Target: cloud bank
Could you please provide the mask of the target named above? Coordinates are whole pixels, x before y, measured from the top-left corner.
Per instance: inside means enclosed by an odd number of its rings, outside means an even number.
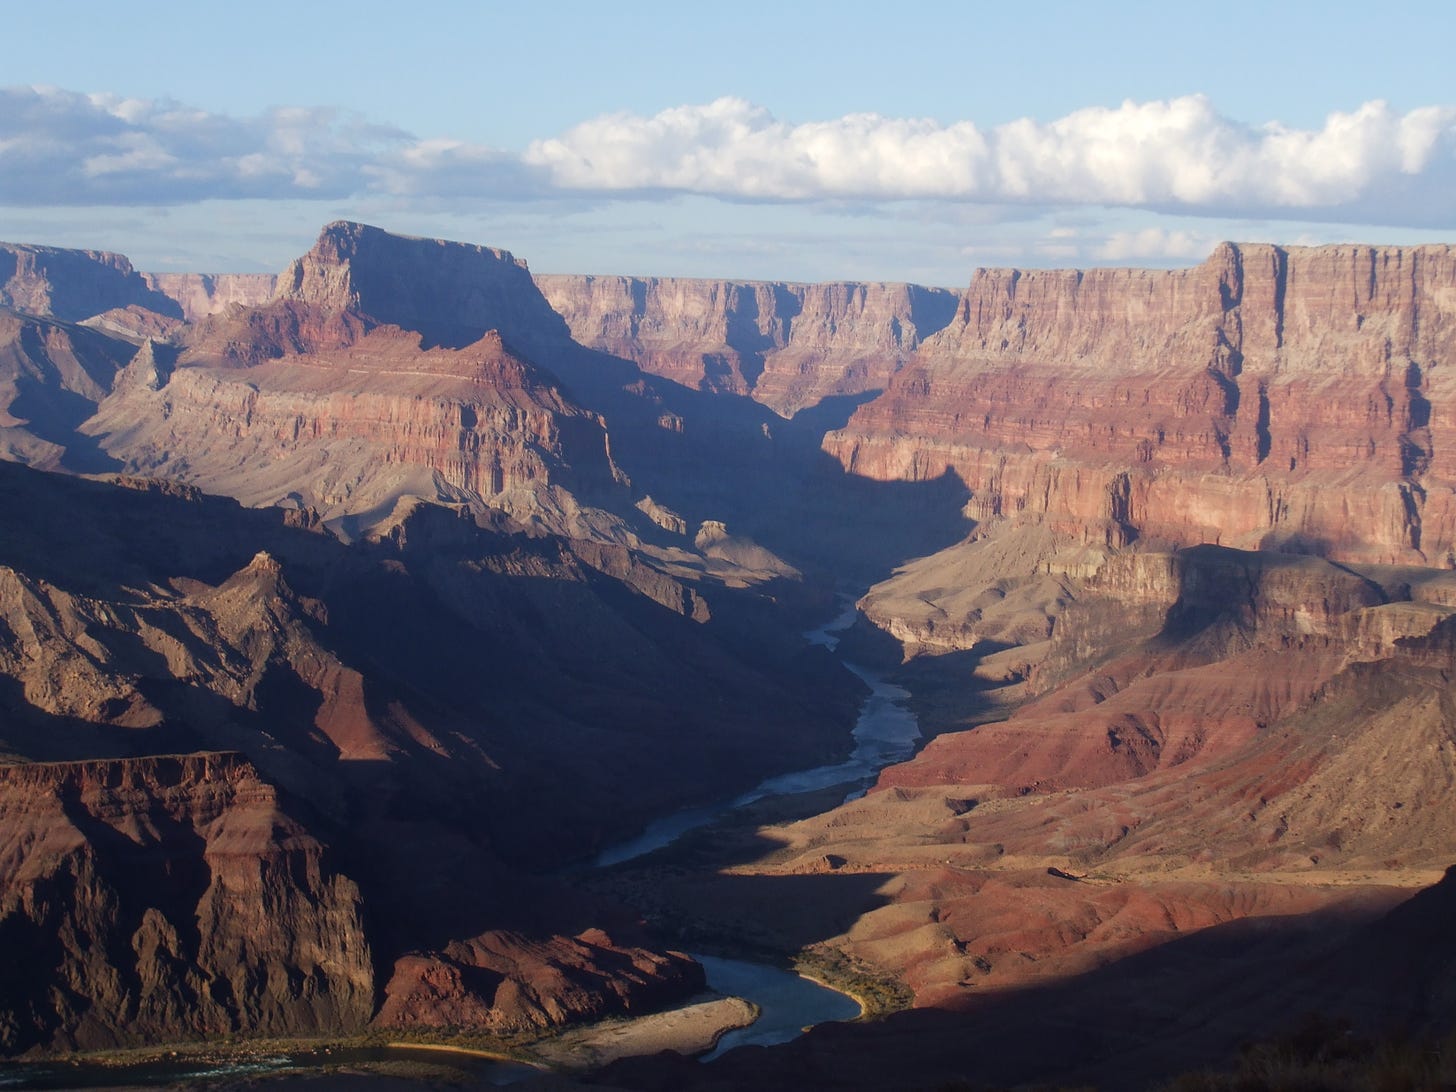
[[[0,88],[0,203],[22,206],[75,205],[173,205],[213,199],[344,196],[358,191],[362,171],[414,141],[408,134],[334,109],[290,107],[272,109],[259,117],[241,119],[195,109],[173,101],[130,99],[108,94],[84,94],[48,87]]]
[[[1330,115],[1319,130],[1247,124],[1221,116],[1205,96],[1084,109],[1047,123],[1026,118],[993,128],[864,114],[796,125],[780,121],[764,108],[735,97],[669,109],[652,116],[617,114],[594,118],[517,153],[457,140],[425,139],[333,109],[288,107],[246,119],[214,114],[173,103],[23,86],[0,90],[0,203],[18,206],[170,205],[229,198],[338,198],[366,195],[532,201],[582,196],[632,200],[677,193],[759,202],[936,201],[1050,207],[1104,206],[1212,216],[1258,215],[1418,227],[1456,226],[1456,106],[1428,106],[1400,113],[1380,101]]]

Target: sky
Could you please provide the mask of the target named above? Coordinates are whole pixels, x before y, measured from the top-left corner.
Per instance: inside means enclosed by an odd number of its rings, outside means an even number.
[[[748,0],[716,5],[654,2],[301,2],[0,2],[0,239],[121,251],[144,271],[275,271],[308,249],[324,222],[353,218],[399,232],[506,247],[537,271],[798,280],[896,280],[963,286],[976,266],[1192,265],[1223,239],[1291,244],[1456,242],[1456,5],[1444,2],[977,3]]]

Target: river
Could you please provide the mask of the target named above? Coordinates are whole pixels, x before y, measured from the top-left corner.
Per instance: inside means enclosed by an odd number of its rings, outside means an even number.
[[[846,761],[770,777],[746,793],[719,804],[686,809],[652,823],[637,837],[603,850],[593,862],[595,867],[609,867],[666,847],[687,832],[705,827],[735,810],[773,797],[798,794],[844,785],[847,800],[864,794],[884,767],[911,757],[920,738],[919,724],[905,704],[910,694],[867,668],[846,662],[845,666],[871,688],[853,728],[854,749]],[[784,969],[762,964],[697,955],[707,974],[708,986],[720,993],[744,998],[759,1006],[761,1017],[748,1027],[728,1032],[702,1061],[710,1061],[735,1047],[749,1044],[772,1045],[792,1040],[813,1024],[856,1018],[862,1009],[852,998]],[[811,643],[833,650],[839,645],[838,635],[854,623],[856,612],[852,603],[826,625],[804,634]]]
[[[709,1061],[736,1047],[750,1044],[768,1046],[787,1042],[799,1036],[810,1025],[832,1021],[852,1020],[861,1014],[861,1006],[851,997],[787,970],[759,964],[700,955],[693,955],[704,967],[709,987],[722,994],[744,998],[759,1006],[760,1014],[752,1025],[725,1033],[713,1051],[700,1060]]]
[[[591,864],[599,869],[627,861],[666,847],[690,831],[704,827],[731,812],[772,797],[793,795],[846,785],[848,800],[864,794],[884,767],[912,757],[921,734],[915,716],[904,705],[910,694],[867,668],[846,662],[845,666],[871,688],[853,729],[854,749],[845,761],[770,777],[742,795],[720,803],[682,810],[649,824],[638,836],[600,851]],[[804,634],[810,642],[832,650],[838,646],[838,634],[852,625],[857,614],[852,604],[824,626]]]
[[[664,848],[686,832],[706,826],[736,809],[776,796],[792,795],[845,785],[848,800],[865,793],[883,767],[910,757],[920,736],[918,724],[904,704],[909,694],[865,668],[845,663],[870,689],[853,730],[854,749],[846,761],[770,777],[748,792],[720,804],[684,810],[650,825],[640,836],[603,851],[593,863],[603,868]],[[114,1067],[91,1064],[41,1063],[0,1063],[0,1088],[43,1089],[174,1084],[227,1077],[242,1078],[283,1073],[317,1073],[342,1064],[366,1065],[386,1061],[438,1061],[460,1066],[461,1054],[379,1047],[343,1048],[250,1053],[228,1060],[180,1057]],[[747,1044],[772,1045],[792,1040],[813,1024],[855,1018],[862,1010],[853,998],[786,970],[763,964],[699,955],[710,987],[721,994],[742,997],[756,1004],[762,1012],[753,1025],[728,1032],[703,1060],[710,1061],[726,1051]],[[533,1069],[481,1058],[466,1062],[474,1080],[509,1085],[537,1075]],[[852,625],[856,614],[852,605],[826,625],[805,635],[811,642],[833,650],[838,645],[837,634]]]

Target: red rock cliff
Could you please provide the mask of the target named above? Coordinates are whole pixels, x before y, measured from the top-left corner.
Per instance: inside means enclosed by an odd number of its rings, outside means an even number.
[[[326,225],[312,250],[292,263],[278,279],[274,299],[308,304],[327,312],[358,311],[382,322],[421,332],[433,341],[457,345],[475,341],[488,330],[495,329],[510,348],[538,359],[571,343],[565,325],[535,287],[524,264],[505,251],[477,245],[395,235],[367,225],[341,221]]]
[[[142,273],[142,277],[149,287],[175,301],[181,309],[182,317],[190,323],[234,305],[250,307],[265,303],[271,298],[277,283],[277,275],[271,274]]]
[[[123,255],[108,252],[68,249],[33,245],[0,243],[0,304],[32,314],[76,322],[113,309],[136,305],[179,319],[183,313],[176,302],[154,289]]]
[[[379,519],[404,495],[502,508],[526,522],[543,521],[555,531],[573,528],[579,494],[617,487],[622,477],[610,458],[603,421],[568,400],[553,374],[519,354],[525,349],[546,355],[577,348],[522,266],[503,250],[397,236],[364,225],[341,222],[325,226],[315,247],[288,267],[267,305],[216,312],[179,337],[174,369],[145,354],[85,428],[129,471],[178,479],[255,504],[292,503],[315,507],[327,518],[371,512]]]
[[[1225,244],[1198,268],[1176,272],[978,270],[952,324],[925,344],[887,390],[823,443],[849,470],[875,478],[923,480],[953,469],[973,489],[977,517],[1043,521],[1070,535],[1121,544],[1143,536],[1174,544],[1213,542],[1246,547],[1287,546],[1349,558],[1448,563],[1456,556],[1456,511],[1447,448],[1456,396],[1442,366],[1456,356],[1456,248],[1282,247]]]
[[[286,1035],[360,1027],[373,1013],[374,979],[356,886],[329,867],[324,849],[288,811],[276,792],[240,755],[196,755],[0,767],[0,936],[10,967],[0,979],[0,1048],[9,1054],[31,1046],[89,1048],[237,1032]]]
[[[781,413],[790,414],[828,397],[882,389],[922,339],[943,327],[953,314],[956,296],[948,291],[905,284],[863,283],[804,284],[600,276],[539,275],[535,282],[581,343],[634,361],[644,370],[696,388],[751,396]]]

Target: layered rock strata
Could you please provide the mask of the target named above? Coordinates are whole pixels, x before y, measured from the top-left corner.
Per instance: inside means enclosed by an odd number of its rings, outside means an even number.
[[[0,1016],[7,1051],[236,1034],[345,1030],[373,1017],[391,1026],[442,1026],[468,1010],[493,1029],[523,1029],[657,1004],[701,985],[692,961],[655,949],[634,922],[584,902],[561,884],[524,875],[577,861],[664,811],[752,784],[776,764],[809,765],[832,752],[854,700],[827,660],[808,658],[792,635],[716,625],[697,594],[615,546],[484,531],[462,511],[419,503],[395,514],[388,534],[345,548],[307,511],[252,510],[174,483],[125,479],[113,486],[0,463],[0,501],[11,515],[0,535],[0,753],[17,785],[67,769],[66,779],[141,786],[97,803],[94,815],[145,847],[145,853],[86,819],[85,867],[73,860],[74,838],[41,837],[27,796],[0,826],[18,839],[0,858],[0,933],[20,944],[43,928],[70,939],[20,976],[12,1006]],[[152,761],[194,769],[198,799],[221,799],[216,783],[241,784],[270,807],[249,831],[273,831],[285,851],[328,845],[323,881],[292,857],[279,866],[302,884],[297,893],[266,887],[281,935],[297,935],[301,949],[238,950],[234,986],[213,983],[191,903],[129,903],[152,896],[120,885],[129,873],[179,877],[229,826],[227,816],[161,822],[149,779]],[[311,922],[334,913],[332,875],[354,886],[373,975],[345,1012],[336,984],[320,983]],[[238,843],[238,870],[255,850],[266,872],[272,843],[252,834]],[[398,1004],[380,1018],[374,988],[398,979]],[[80,821],[61,787],[41,807]],[[225,760],[156,758],[224,750],[245,757]],[[40,895],[26,886],[35,877],[60,877]],[[211,1002],[189,1006],[190,992],[206,987]],[[250,936],[245,921],[217,925]],[[142,931],[151,905],[163,916]],[[104,939],[91,953],[82,935]]]
[[[1045,1035],[1040,1015],[1063,1004],[1130,1058],[1162,1036],[1154,1031],[1127,1038],[1126,1011],[1086,1007],[1093,997],[1145,998],[1150,1007],[1187,1003],[1190,980],[1216,993],[1234,976],[1255,995],[1278,994],[1288,1013],[1210,1018],[1225,1050],[1264,1020],[1337,1004],[1323,984],[1351,981],[1346,967],[1314,952],[1442,875],[1456,848],[1456,818],[1447,804],[1456,776],[1456,748],[1447,683],[1456,652],[1456,579],[1425,568],[1348,567],[1318,559],[1201,547],[1171,555],[1121,553],[1079,580],[1077,601],[1060,612],[1037,680],[1043,695],[1005,721],[936,737],[912,761],[885,770],[871,793],[820,816],[756,833],[762,853],[711,877],[656,876],[668,913],[696,912],[734,935],[784,943],[777,935],[818,937],[831,958],[895,978],[913,988],[917,1008],[964,1012],[939,1031],[963,1036],[1021,996],[1032,998],[1006,1032]],[[802,892],[798,911],[760,925],[756,899],[772,889]],[[894,1018],[861,1043],[867,1061],[893,1037]],[[1085,1066],[1101,1054],[1074,1043],[1063,1054]],[[1387,987],[1384,1005],[1406,1003],[1400,987]],[[1450,1018],[1450,998],[1425,1013]],[[1256,937],[1283,937],[1265,953]]]
[[[10,965],[0,984],[0,1050],[11,1054],[36,1045],[94,1049],[144,1041],[247,1033],[293,1035],[359,1029],[374,1008],[374,975],[357,886],[330,866],[327,852],[252,765],[237,755],[211,754],[0,767],[0,936]]]
[[[285,503],[316,508],[328,519],[378,520],[404,496],[474,503],[561,531],[581,531],[580,498],[615,489],[622,479],[609,454],[602,420],[567,400],[554,376],[517,354],[520,348],[573,347],[560,320],[538,294],[523,266],[500,250],[394,236],[362,225],[342,223],[326,226],[314,248],[285,271],[269,304],[216,313],[175,339],[175,348],[143,352],[86,428],[126,470],[183,480],[257,504]]]
[[[113,309],[136,305],[169,317],[183,318],[182,306],[148,282],[124,256],[110,252],[68,249],[22,244],[0,243],[0,306],[74,323]]]
[[[276,274],[141,273],[142,278],[150,288],[176,302],[185,321],[195,322],[209,315],[224,311],[233,306],[252,307],[265,303],[272,298],[278,279]]]
[[[99,331],[0,307],[0,457],[41,467],[84,470],[99,469],[95,459],[88,459],[87,444],[77,445],[75,429],[94,413],[97,404],[110,390],[119,371],[135,353],[134,346]]]
[[[326,225],[314,247],[280,274],[273,297],[274,301],[304,303],[327,313],[358,312],[380,322],[419,332],[431,343],[458,346],[476,341],[488,330],[496,330],[509,349],[540,360],[572,343],[565,325],[536,289],[524,262],[502,250],[469,244],[396,235],[371,226],[342,221]]]
[[[1447,564],[1456,558],[1456,512],[1446,451],[1455,396],[1442,365],[1456,352],[1456,248],[1284,247],[1224,244],[1199,268],[1175,272],[978,270],[950,326],[927,342],[881,397],[859,409],[844,429],[827,434],[823,446],[850,471],[879,479],[925,480],[952,470],[971,487],[976,518],[1041,521],[1073,539],[1123,545],[1143,538],[1178,545],[1202,542],[1295,549],[1349,559]]]
[[[618,478],[600,419],[567,402],[550,377],[510,352],[493,332],[460,349],[422,348],[419,335],[384,326],[342,348],[307,348],[245,368],[194,363],[209,354],[194,349],[173,369],[142,353],[86,427],[128,470],[194,483],[254,505],[282,503],[313,507],[327,519],[370,512],[381,518],[404,495],[455,501],[475,500],[518,516],[524,522],[548,521],[573,502],[562,493],[610,490]]]
[[[903,284],[851,283],[806,284],[570,275],[536,275],[536,283],[580,343],[633,361],[643,370],[698,389],[751,396],[786,417],[826,398],[881,390],[921,342],[952,319],[956,296],[945,290]]]

